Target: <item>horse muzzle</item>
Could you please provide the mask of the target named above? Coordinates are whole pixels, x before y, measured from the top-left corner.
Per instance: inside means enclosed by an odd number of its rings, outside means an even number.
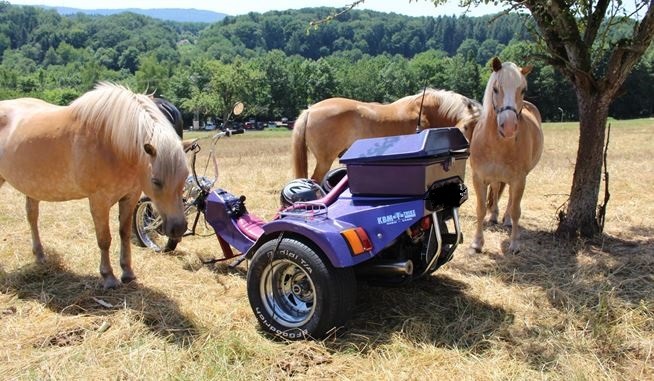
[[[187,223],[186,219],[182,215],[182,218],[170,218],[164,217],[163,220],[164,234],[172,238],[181,238],[187,230]]]
[[[514,110],[510,110],[515,112],[506,112],[498,114],[497,117],[498,134],[503,138],[508,139],[515,137],[518,132],[518,114]]]

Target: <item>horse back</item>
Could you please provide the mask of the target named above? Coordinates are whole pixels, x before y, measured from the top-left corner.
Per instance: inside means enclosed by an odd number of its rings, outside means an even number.
[[[535,122],[538,126],[540,128],[542,122],[542,118],[540,112],[536,106],[532,103],[527,101],[524,101],[523,112],[527,112],[530,113],[535,120]]]
[[[21,98],[17,99],[0,101],[0,132],[15,128],[21,120],[34,114],[38,110],[54,109],[59,106],[53,105],[42,100],[34,98]]]
[[[17,190],[35,199],[46,201],[61,201],[86,197],[98,188],[114,186],[106,180],[114,178],[115,186],[122,186],[121,176],[108,176],[112,173],[129,173],[130,168],[118,166],[112,152],[95,130],[82,128],[67,106],[57,106],[41,101],[31,100],[16,100],[0,102],[0,117],[5,123],[4,128],[0,128],[0,175]]]

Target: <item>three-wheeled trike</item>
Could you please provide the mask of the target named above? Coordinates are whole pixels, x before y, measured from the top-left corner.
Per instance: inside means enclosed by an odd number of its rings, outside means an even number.
[[[224,255],[224,259],[249,260],[247,275],[247,293],[252,310],[262,328],[269,333],[289,339],[321,338],[345,324],[352,313],[355,302],[357,281],[365,280],[377,283],[398,285],[432,273],[451,259],[457,246],[462,240],[458,209],[468,196],[464,178],[469,143],[457,128],[424,129],[417,134],[357,140],[340,159],[347,173],[322,197],[298,201],[282,208],[272,221],[264,221],[247,210],[244,196],[237,196],[221,188],[210,189],[213,183],[197,175],[193,165],[194,197],[189,202],[214,230]],[[138,220],[144,233],[156,233],[156,210],[144,210],[141,204],[141,217],[149,213],[151,217]],[[233,134],[229,129],[213,136],[212,148],[220,138]]]

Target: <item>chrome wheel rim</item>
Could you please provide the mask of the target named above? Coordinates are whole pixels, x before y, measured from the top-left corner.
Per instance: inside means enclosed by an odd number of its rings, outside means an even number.
[[[164,244],[165,236],[161,233],[162,221],[161,217],[154,207],[153,203],[149,200],[144,202],[140,203],[135,213],[136,230],[141,241],[149,248],[160,251]]]
[[[265,267],[260,280],[260,294],[265,308],[273,319],[285,327],[292,328],[299,327],[307,323],[312,317],[315,311],[316,297],[314,284],[308,273],[295,263],[288,260],[276,260]]]

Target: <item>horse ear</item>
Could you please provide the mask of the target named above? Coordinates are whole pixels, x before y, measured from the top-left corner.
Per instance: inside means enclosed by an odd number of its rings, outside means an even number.
[[[532,68],[533,70],[533,65],[528,65],[526,66],[521,68],[521,71],[524,76],[527,76],[530,72],[531,74]]]
[[[492,64],[493,71],[497,72],[498,71],[502,68],[502,63],[498,57],[493,57]]]
[[[153,157],[154,157],[157,155],[157,151],[155,148],[155,147],[148,143],[147,143],[145,144],[144,145],[144,149],[147,154]]]

